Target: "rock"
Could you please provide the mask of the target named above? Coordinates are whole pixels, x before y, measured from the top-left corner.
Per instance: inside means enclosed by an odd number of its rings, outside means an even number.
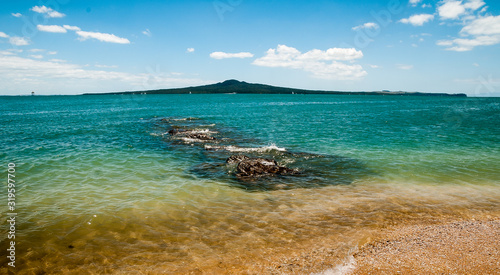
[[[237,167],[238,176],[245,177],[259,176],[266,175],[271,175],[275,174],[280,175],[291,175],[298,174],[298,172],[292,169],[285,167],[277,165],[279,164],[275,160],[271,159],[257,158],[250,158],[246,157],[248,158],[240,161]]]
[[[171,135],[176,135],[187,131],[184,130],[174,129],[172,129],[167,132]]]
[[[184,135],[185,137],[190,139],[207,140],[216,140],[216,138],[208,135],[207,134],[199,133],[189,133]]]
[[[226,163],[230,164],[239,163],[244,160],[246,160],[251,159],[247,156],[243,155],[231,155],[226,161]]]
[[[195,132],[196,131],[182,130],[176,129],[172,129],[168,131],[169,134],[173,136],[181,136],[185,138],[191,139],[206,140],[216,140],[216,138],[203,133]]]

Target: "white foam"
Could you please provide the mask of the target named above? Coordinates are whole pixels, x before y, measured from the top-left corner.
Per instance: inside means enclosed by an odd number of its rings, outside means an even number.
[[[336,266],[334,268],[328,269],[319,273],[314,273],[310,275],[345,275],[349,274],[354,270],[356,266],[356,262],[354,257],[351,255],[343,263]]]
[[[186,143],[201,143],[213,141],[211,140],[199,139],[183,137],[176,137],[174,138],[179,139]]]
[[[228,146],[224,148],[226,150],[232,152],[266,152],[275,150],[278,151],[286,151],[286,149],[284,148],[278,147],[275,145],[268,145],[270,146],[260,147],[248,148],[233,146]]]
[[[272,145],[261,147],[240,147],[231,145],[229,146],[221,146],[205,145],[205,149],[208,150],[225,150],[231,152],[266,152],[276,150],[274,151],[279,151],[283,152],[287,150],[285,148],[277,147],[276,145],[272,144]]]
[[[217,131],[213,131],[209,129],[195,129],[193,130],[189,130],[188,133],[197,133],[212,134],[218,133]]]

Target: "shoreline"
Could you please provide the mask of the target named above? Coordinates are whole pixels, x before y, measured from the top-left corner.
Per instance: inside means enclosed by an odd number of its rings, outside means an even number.
[[[373,240],[368,242],[359,249],[353,256],[353,263],[350,263],[349,270],[340,274],[452,274],[500,274],[500,219],[496,218],[491,219],[475,220],[476,219],[452,221],[447,220],[424,224],[414,224],[398,226],[383,230],[375,235]],[[325,272],[319,274],[336,274]]]

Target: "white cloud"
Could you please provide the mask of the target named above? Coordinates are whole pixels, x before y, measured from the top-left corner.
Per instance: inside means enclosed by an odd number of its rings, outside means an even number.
[[[451,46],[453,45],[453,41],[449,40],[440,40],[439,42],[438,40],[436,44],[440,46]]]
[[[47,53],[47,54],[52,55],[54,55],[58,53],[55,51],[50,51],[48,52]]]
[[[147,30],[142,31],[142,34],[147,35],[145,36],[151,37],[152,35],[151,31],[149,29],[145,29]]]
[[[29,52],[34,52],[34,53],[38,52],[42,52],[46,51],[43,49],[30,49]]]
[[[473,66],[478,67],[479,67],[481,66],[477,63],[473,63]]]
[[[51,59],[48,61],[53,62],[68,62],[66,60],[58,59]]]
[[[42,59],[43,57],[43,55],[30,55],[30,57],[38,59]]]
[[[79,31],[82,30],[78,27],[77,26],[63,25],[64,28],[68,30],[77,31]]]
[[[414,7],[423,0],[410,0],[409,3]]]
[[[0,51],[0,56],[3,55],[8,55],[11,56],[16,54],[10,51]]]
[[[66,15],[56,11],[55,11],[51,8],[49,8],[45,6],[34,6],[31,10],[38,13],[45,14],[47,17],[52,18],[60,18],[65,16]]]
[[[22,16],[22,14],[20,13],[11,13],[12,16],[17,17],[18,17],[18,18]]]
[[[91,38],[96,39],[103,42],[115,43],[122,44],[130,44],[130,42],[128,39],[119,37],[114,35],[114,34],[101,33],[97,32],[78,31],[76,32],[80,37],[79,39],[83,41],[88,39]]]
[[[397,67],[402,70],[411,70],[413,67],[413,65],[398,64]]]
[[[10,37],[9,42],[10,43],[13,45],[18,46],[22,46],[29,45],[30,43],[27,38],[21,37]]]
[[[379,65],[369,65],[371,68],[376,69],[381,68]]]
[[[212,52],[210,55],[211,58],[216,59],[238,58],[249,58],[253,57],[253,54],[248,52],[231,53],[219,52]]]
[[[195,51],[195,49],[193,48],[187,48],[186,52],[191,53]]]
[[[360,65],[348,65],[336,60],[347,61],[353,61],[362,57],[362,52],[352,48],[331,48],[325,51],[314,49],[303,54],[297,49],[283,45],[278,45],[277,49],[269,49],[264,57],[256,59],[252,64],[259,66],[272,67],[279,67],[296,69],[300,69],[312,73],[314,77],[326,79],[349,80],[359,79],[367,74]]]
[[[486,46],[498,44],[500,43],[500,36],[480,36],[470,39],[456,39],[449,41],[440,41],[443,42],[437,45],[444,46],[451,46],[445,50],[462,52],[467,51],[473,50],[472,49],[477,46]],[[450,44],[452,45],[445,45]]]
[[[0,32],[0,38],[9,38],[9,36],[3,32]]]
[[[430,8],[433,6],[429,4],[422,4],[422,6],[420,7],[425,8]]]
[[[369,22],[365,23],[361,25],[353,27],[352,30],[365,29],[378,29],[379,27],[379,25],[373,22]]]
[[[53,25],[37,25],[37,29],[40,31],[46,32],[59,33],[65,33],[67,32],[66,28],[62,27],[63,26]]]
[[[458,19],[462,16],[466,16],[469,15],[470,11],[475,11],[485,5],[484,0],[471,0],[465,1],[450,0],[446,0],[439,3],[443,4],[439,6],[437,10],[439,15],[443,20],[452,19]]]
[[[430,14],[417,14],[419,15],[415,15],[411,16],[408,18],[401,19],[399,22],[406,24],[410,24],[414,26],[423,26],[423,24],[434,19],[434,15]]]
[[[464,3],[464,7],[467,9],[470,9],[474,11],[480,8],[485,5],[485,2],[482,0],[470,0]]]
[[[484,17],[480,17],[466,25],[460,32],[463,35],[495,35],[500,34],[500,16],[488,16]]]
[[[462,1],[446,1],[448,2],[444,2],[444,4],[438,7],[438,12],[441,18],[444,19],[456,19],[461,15],[465,13],[465,8],[462,4]]]
[[[94,70],[88,69],[83,66],[73,64],[69,64],[63,60],[53,59],[49,61],[38,60],[16,56],[0,55],[0,90],[4,93],[16,94],[24,90],[29,91],[34,90],[41,93],[73,93],[117,91],[124,90],[144,90],[158,88],[177,87],[199,85],[208,83],[199,79],[171,77],[169,74],[155,73],[157,72],[136,74],[114,71]]]
[[[118,68],[118,66],[116,65],[104,65],[96,64],[95,67],[100,68]]]
[[[482,46],[495,45],[500,43],[500,16],[486,16],[484,17],[480,17],[466,24],[462,29],[459,34],[465,38],[458,38],[450,40],[442,40],[437,42],[437,45],[442,46],[447,46],[446,50],[462,52],[471,50],[477,46]]]

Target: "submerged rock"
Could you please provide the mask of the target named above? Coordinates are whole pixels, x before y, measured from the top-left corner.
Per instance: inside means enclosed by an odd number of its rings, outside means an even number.
[[[184,135],[186,139],[187,138],[191,139],[206,140],[216,140],[216,138],[208,135],[207,134],[199,133],[189,133]]]
[[[234,155],[227,159],[226,163],[238,163],[237,168],[238,176],[243,177],[254,177],[266,175],[294,175],[298,174],[298,171],[285,167],[279,166],[277,162],[272,159],[258,158],[250,158],[246,156],[242,155]]]
[[[181,136],[184,138],[190,139],[205,140],[216,140],[216,138],[204,133],[200,133],[195,131],[183,130],[176,129],[172,129],[168,131],[169,134],[173,136]]]

